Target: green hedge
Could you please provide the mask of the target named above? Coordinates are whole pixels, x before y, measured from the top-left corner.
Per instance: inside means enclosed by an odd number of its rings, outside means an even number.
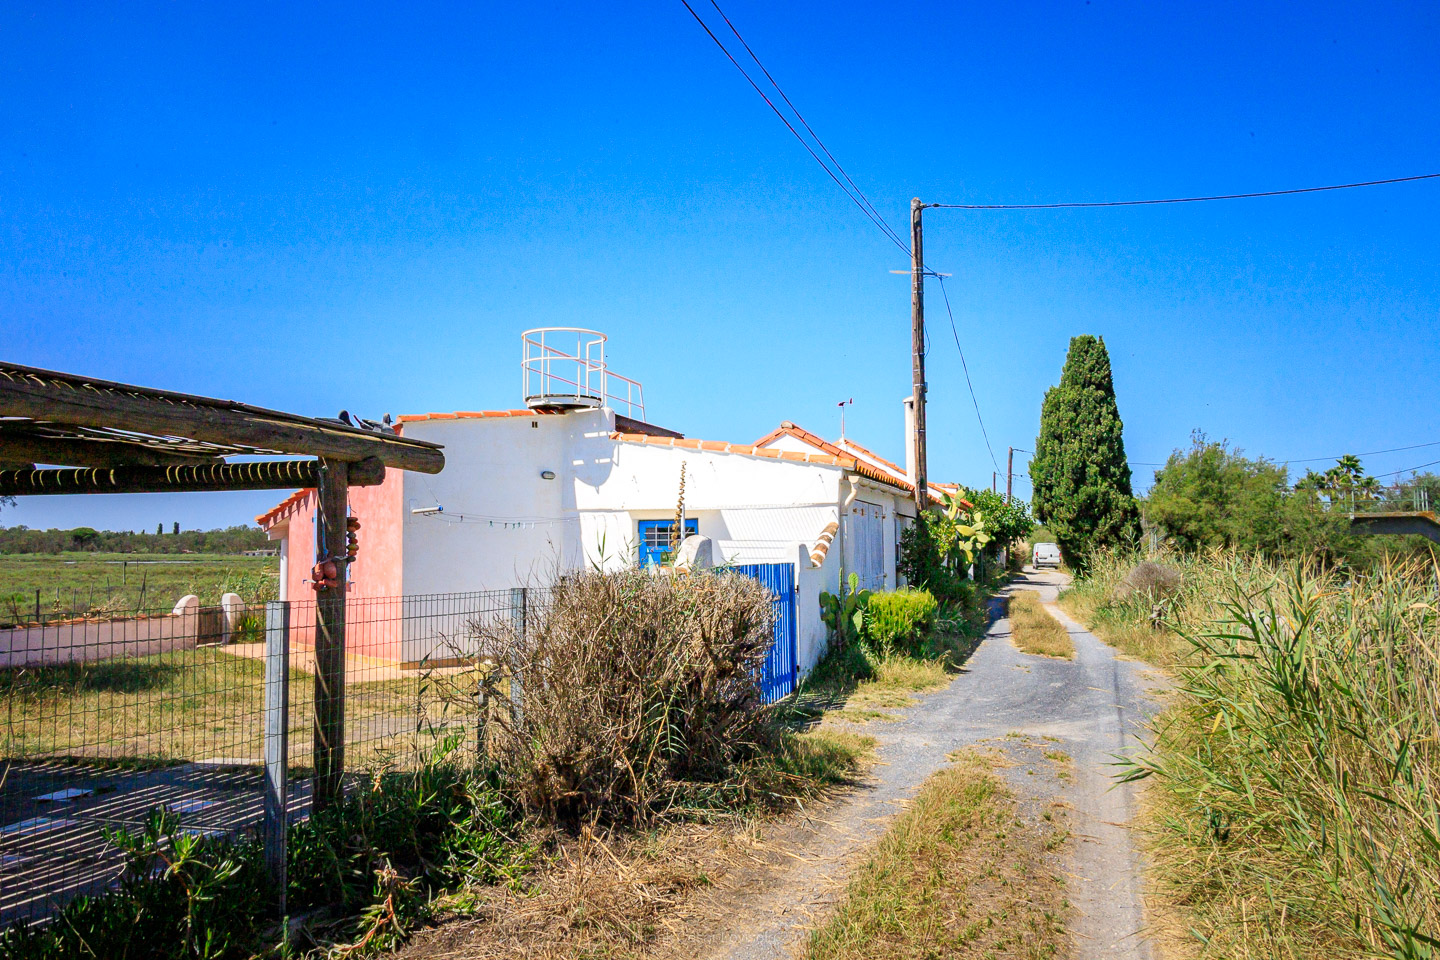
[[[873,593],[869,598],[864,615],[865,638],[882,652],[899,651],[913,652],[924,642],[933,626],[938,612],[938,601],[928,590],[907,587],[898,590]]]

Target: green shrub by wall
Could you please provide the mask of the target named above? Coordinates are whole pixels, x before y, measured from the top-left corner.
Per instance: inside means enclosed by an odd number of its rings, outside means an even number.
[[[930,633],[938,612],[938,601],[929,591],[908,587],[893,591],[877,592],[871,595],[865,611],[865,637],[881,651],[914,651]]]

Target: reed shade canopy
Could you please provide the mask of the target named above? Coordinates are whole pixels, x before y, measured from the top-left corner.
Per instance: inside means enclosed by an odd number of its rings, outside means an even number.
[[[0,361],[0,495],[13,495],[274,489],[316,486],[322,461],[345,462],[351,486],[382,483],[386,466],[433,474],[444,468],[440,445],[396,436],[388,426],[346,423],[338,419],[317,419],[244,404],[27,367]],[[227,463],[229,457],[244,457],[241,462]],[[287,459],[255,460],[257,456]]]

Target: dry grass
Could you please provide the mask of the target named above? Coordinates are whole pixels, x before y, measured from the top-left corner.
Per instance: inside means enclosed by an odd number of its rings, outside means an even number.
[[[888,711],[912,706],[917,702],[916,695],[942,689],[953,681],[959,664],[968,653],[969,644],[952,641],[943,645],[942,654],[934,657],[894,654],[865,663],[857,653],[848,658],[826,658],[805,682],[799,698],[800,711],[811,711],[831,719],[861,723],[899,719],[897,715]],[[859,679],[854,675],[858,666],[870,671],[869,679]]]
[[[692,826],[668,828],[638,837],[603,837],[587,832],[556,847],[550,865],[528,889],[475,888],[440,904],[453,918],[442,927],[422,933],[398,956],[407,960],[485,960],[490,957],[541,960],[582,957],[621,959],[648,956],[659,941],[674,932],[676,907],[697,889],[711,884],[711,873],[726,856],[726,843],[712,830]]]
[[[1067,955],[1064,884],[1056,874],[1053,851],[1064,839],[1050,820],[1034,824],[1019,820],[1017,804],[986,758],[969,751],[955,754],[956,764],[928,778],[911,804],[881,840],[872,856],[853,876],[840,905],[831,918],[811,935],[805,955],[808,960],[891,960],[953,956],[1008,958],[1049,958]]]
[[[1017,590],[1010,596],[1009,607],[1010,638],[1013,644],[1024,653],[1070,660],[1075,657],[1075,648],[1065,627],[1046,611],[1037,593],[1026,590]]]
[[[578,957],[621,959],[661,956],[696,956],[698,938],[712,923],[722,926],[733,918],[722,909],[731,900],[719,895],[716,906],[694,896],[726,876],[754,869],[757,852],[772,852],[783,865],[787,860],[761,840],[761,820],[783,806],[807,808],[832,785],[850,778],[874,756],[874,739],[842,730],[822,728],[785,736],[778,751],[754,760],[735,774],[748,782],[747,795],[767,794],[769,803],[739,807],[714,822],[672,819],[649,831],[598,832],[583,826],[577,836],[553,832],[540,840],[549,852],[528,886],[505,889],[488,885],[464,891],[437,904],[448,920],[438,928],[422,932],[399,956],[406,959],[449,960],[512,957],[550,960]]]

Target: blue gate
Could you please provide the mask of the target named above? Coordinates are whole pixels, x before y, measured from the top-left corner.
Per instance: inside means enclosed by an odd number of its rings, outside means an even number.
[[[733,570],[756,579],[770,591],[773,597],[774,627],[774,641],[763,667],[760,686],[763,699],[767,702],[774,702],[794,692],[798,677],[795,580],[795,565],[790,563],[738,564]]]

